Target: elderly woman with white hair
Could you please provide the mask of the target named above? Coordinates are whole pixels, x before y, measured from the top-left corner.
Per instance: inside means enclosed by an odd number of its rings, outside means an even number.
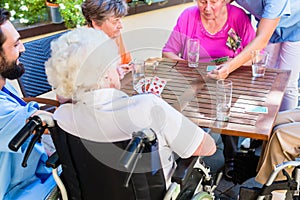
[[[184,158],[194,155],[199,156],[205,156],[212,155],[216,150],[215,142],[210,136],[195,124],[172,107],[162,99],[153,94],[146,94],[129,97],[126,93],[120,91],[120,82],[116,68],[116,66],[119,62],[118,50],[114,41],[107,37],[102,31],[88,28],[78,28],[65,34],[51,44],[52,56],[46,63],[46,71],[49,82],[58,96],[73,100],[68,103],[62,104],[55,112],[53,116],[59,126],[65,131],[75,136],[89,140],[99,142],[116,142],[131,139],[133,133],[145,128],[151,128],[156,132],[159,143],[159,152],[166,182],[166,188],[169,186],[172,169],[174,162],[172,151]],[[109,186],[109,179],[107,183]]]

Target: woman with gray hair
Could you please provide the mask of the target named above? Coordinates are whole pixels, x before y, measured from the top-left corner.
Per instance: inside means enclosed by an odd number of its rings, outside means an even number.
[[[55,112],[53,116],[59,126],[65,131],[75,136],[88,140],[99,142],[116,142],[131,139],[132,133],[147,128],[151,128],[157,135],[159,147],[159,154],[166,182],[166,189],[170,185],[171,177],[174,166],[174,162],[173,151],[181,157],[186,158],[193,155],[198,156],[205,156],[212,155],[216,150],[215,142],[210,136],[195,124],[172,107],[161,98],[153,94],[146,94],[129,97],[126,93],[120,91],[120,80],[115,65],[118,61],[119,57],[115,43],[110,39],[101,31],[88,28],[78,28],[63,35],[52,43],[51,48],[52,52],[52,56],[46,63],[46,71],[49,81],[57,95],[66,98],[72,98],[72,102],[62,104]],[[106,188],[113,188],[114,183],[107,179]]]
[[[80,100],[84,96],[85,92],[89,91],[97,87],[97,84],[103,85],[103,80],[107,75],[103,74],[109,69],[113,67],[115,71],[119,61],[119,57],[116,46],[112,40],[102,31],[86,28],[78,28],[69,33],[65,34],[58,39],[59,42],[52,42],[51,45],[52,52],[51,57],[45,64],[45,68],[48,80],[55,92],[58,98],[72,99],[74,101]],[[102,48],[96,49],[101,45]],[[98,60],[100,56],[102,60]],[[95,54],[96,52],[100,54]]]
[[[116,43],[119,48],[119,53],[121,57],[121,64],[128,64],[131,60],[131,55],[127,52],[126,52],[122,37],[120,32],[123,27],[121,21],[121,20],[127,13],[128,8],[127,3],[123,0],[87,0],[82,3],[81,8],[82,6],[82,12],[87,22],[88,27],[91,27],[100,30],[104,31],[108,36],[115,40]]]

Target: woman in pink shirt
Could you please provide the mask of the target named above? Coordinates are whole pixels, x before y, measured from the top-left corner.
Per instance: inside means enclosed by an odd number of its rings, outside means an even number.
[[[198,38],[200,41],[200,59],[209,61],[216,58],[227,56],[231,58],[235,57],[256,35],[249,18],[243,10],[235,6],[228,4],[223,0],[198,0],[197,5],[186,9],[183,12],[178,19],[176,25],[162,51],[162,56],[165,57],[178,60],[187,60],[187,40],[190,38]],[[234,156],[237,149],[238,137],[221,135],[224,145],[224,149],[223,153],[225,158],[225,177],[231,180],[233,178],[234,166]]]
[[[176,25],[162,51],[163,57],[187,60],[187,39],[192,38],[198,38],[200,41],[200,58],[219,58],[224,56],[235,57],[255,36],[255,32],[252,26],[249,18],[243,10],[235,6],[228,4],[223,0],[197,0],[198,5],[185,9],[178,19]]]

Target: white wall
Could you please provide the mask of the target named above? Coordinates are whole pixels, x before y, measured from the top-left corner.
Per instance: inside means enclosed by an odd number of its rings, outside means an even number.
[[[123,20],[123,36],[126,47],[131,53],[133,58],[141,59],[145,59],[151,57],[161,57],[161,51],[171,32],[176,23],[178,17],[184,9],[195,4],[196,3],[191,2],[191,3],[182,4],[178,5],[147,12],[142,13],[125,17]]]
[[[195,2],[187,3],[160,9],[129,16],[126,16],[123,20],[123,30],[122,30],[125,43],[127,50],[131,52],[133,58],[142,59],[146,59],[150,57],[161,57],[161,51],[171,32],[176,23],[177,19],[183,10],[188,7],[192,6],[196,4]],[[252,17],[252,23],[255,28],[256,22]],[[237,6],[234,2],[233,4]]]

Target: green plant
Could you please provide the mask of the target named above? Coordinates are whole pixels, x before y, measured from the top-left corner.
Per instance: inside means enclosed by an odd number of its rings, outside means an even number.
[[[85,23],[85,19],[81,11],[81,5],[83,1],[84,0],[56,0],[59,5],[59,9],[62,17],[64,19],[65,25],[68,28],[72,28],[84,25]]]
[[[0,7],[4,8],[10,11],[11,15],[11,21],[17,21],[22,24],[26,24],[27,25],[45,21],[48,19],[48,16],[45,3],[45,0],[10,0],[6,2],[4,1],[0,1]]]
[[[57,3],[57,0],[46,0],[47,2],[55,4]]]

